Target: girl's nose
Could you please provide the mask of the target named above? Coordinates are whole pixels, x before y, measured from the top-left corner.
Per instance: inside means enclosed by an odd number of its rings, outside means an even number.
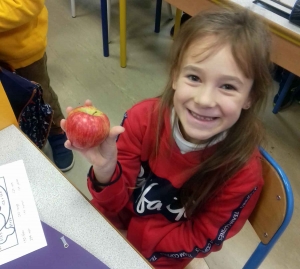
[[[213,87],[208,86],[206,85],[202,85],[202,86],[198,88],[196,93],[194,97],[194,102],[203,107],[214,107],[216,104],[216,99],[217,97],[215,92],[214,91]]]

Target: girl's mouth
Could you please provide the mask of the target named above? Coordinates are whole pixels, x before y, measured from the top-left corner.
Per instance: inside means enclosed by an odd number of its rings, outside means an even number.
[[[216,117],[212,117],[204,116],[198,114],[190,110],[188,110],[191,115],[198,120],[205,121],[212,121],[216,119]]]

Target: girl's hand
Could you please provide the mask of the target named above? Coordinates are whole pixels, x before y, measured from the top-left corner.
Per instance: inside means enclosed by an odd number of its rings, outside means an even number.
[[[116,165],[117,161],[117,152],[116,139],[118,135],[122,133],[125,129],[121,126],[115,126],[111,128],[111,129],[107,138],[99,145],[95,147],[87,149],[79,149],[73,146],[71,142],[68,139],[65,143],[65,147],[71,150],[75,150],[79,152],[92,164],[94,169],[95,175],[98,181],[102,183],[107,183],[111,178],[115,170]],[[66,120],[62,119],[61,122],[61,128],[65,131],[65,124]],[[88,106],[92,106],[92,102],[90,100],[86,100],[84,105]],[[68,107],[66,110],[67,114],[69,114],[73,107]]]

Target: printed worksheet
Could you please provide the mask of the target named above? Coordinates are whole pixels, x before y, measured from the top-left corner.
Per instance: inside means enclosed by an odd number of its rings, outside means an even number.
[[[0,265],[8,262],[46,246],[47,244],[38,214],[23,161],[18,161],[0,166]]]
[[[291,8],[293,8],[297,0],[273,0],[273,1],[281,3]]]
[[[259,1],[264,3],[270,6],[275,7],[275,8],[280,10],[288,14],[291,14],[292,10],[293,6],[294,7],[296,0],[259,0]]]

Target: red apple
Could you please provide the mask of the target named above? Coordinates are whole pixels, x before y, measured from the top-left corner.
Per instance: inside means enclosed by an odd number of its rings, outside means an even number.
[[[74,147],[81,149],[85,149],[89,148],[94,147],[100,144],[105,140],[109,133],[110,129],[110,123],[108,117],[102,112],[96,108],[92,106],[81,106],[72,110],[68,115],[65,125],[65,130],[68,138]]]

